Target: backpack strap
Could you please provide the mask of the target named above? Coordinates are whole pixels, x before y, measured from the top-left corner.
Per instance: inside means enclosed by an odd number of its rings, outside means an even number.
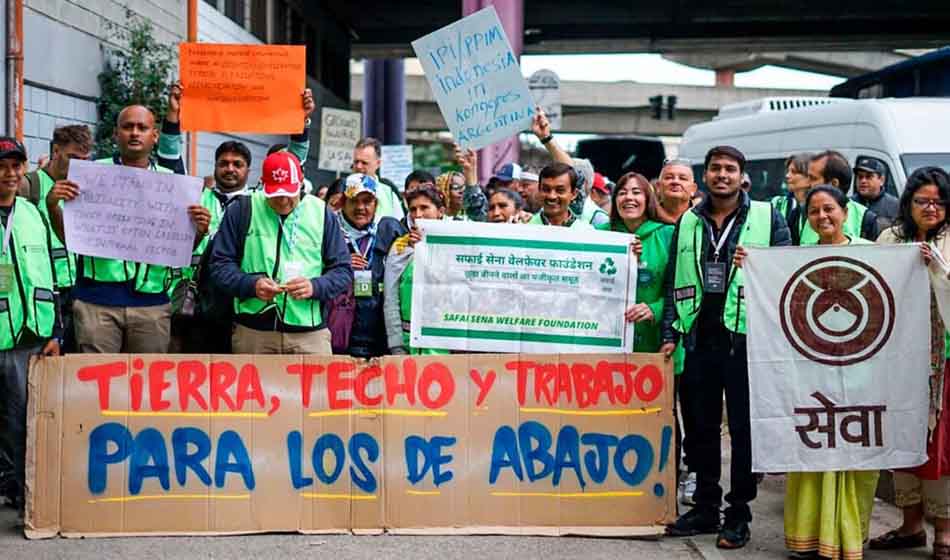
[[[19,195],[31,201],[35,205],[39,205],[41,189],[40,182],[41,182],[38,169],[25,174],[26,184],[21,183]]]

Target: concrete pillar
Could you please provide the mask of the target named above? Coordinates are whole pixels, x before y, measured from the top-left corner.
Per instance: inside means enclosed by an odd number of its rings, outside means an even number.
[[[400,59],[372,59],[365,62],[364,71],[364,95],[362,108],[363,126],[363,135],[377,138],[384,144],[405,144],[406,104],[404,86],[404,61]]]
[[[507,36],[511,44],[514,54],[520,58],[523,47],[524,21],[524,0],[462,0],[463,16],[473,13],[490,5],[494,6]],[[517,136],[496,143],[479,151],[479,179],[484,185],[497,169],[506,163],[519,161],[520,153],[520,142]]]
[[[720,68],[715,70],[715,87],[734,87],[735,76],[736,72],[734,69],[724,69]]]

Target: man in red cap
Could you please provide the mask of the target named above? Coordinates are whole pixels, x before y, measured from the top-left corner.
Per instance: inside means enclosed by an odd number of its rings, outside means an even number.
[[[353,276],[349,252],[336,215],[316,196],[301,196],[303,174],[298,158],[289,152],[275,152],[263,161],[262,189],[229,205],[218,231],[211,256],[211,277],[220,289],[234,297],[235,327],[232,337],[233,352],[244,354],[331,354],[331,336],[323,321],[322,305],[350,288]]]

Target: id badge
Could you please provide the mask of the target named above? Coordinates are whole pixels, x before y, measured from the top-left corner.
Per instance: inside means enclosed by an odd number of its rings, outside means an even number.
[[[14,269],[12,264],[0,264],[0,294],[7,294],[13,289],[14,281]]]
[[[709,293],[718,294],[725,293],[726,283],[726,263],[720,262],[706,262],[704,268],[705,272],[704,277],[704,292]]]
[[[296,261],[285,261],[282,266],[283,270],[283,282],[286,283],[295,278],[303,277],[304,271],[304,266],[302,262]]]
[[[368,270],[358,270],[354,272],[354,295],[357,297],[372,297],[372,271]]]

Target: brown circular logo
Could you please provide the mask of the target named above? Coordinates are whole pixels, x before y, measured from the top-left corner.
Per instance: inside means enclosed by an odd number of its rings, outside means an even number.
[[[795,272],[784,287],[780,300],[780,316],[782,329],[787,339],[797,351],[812,361],[833,366],[842,366],[862,362],[872,357],[885,345],[892,332],[895,320],[895,302],[891,290],[879,273],[862,262],[847,257],[833,256],[816,259]]]

